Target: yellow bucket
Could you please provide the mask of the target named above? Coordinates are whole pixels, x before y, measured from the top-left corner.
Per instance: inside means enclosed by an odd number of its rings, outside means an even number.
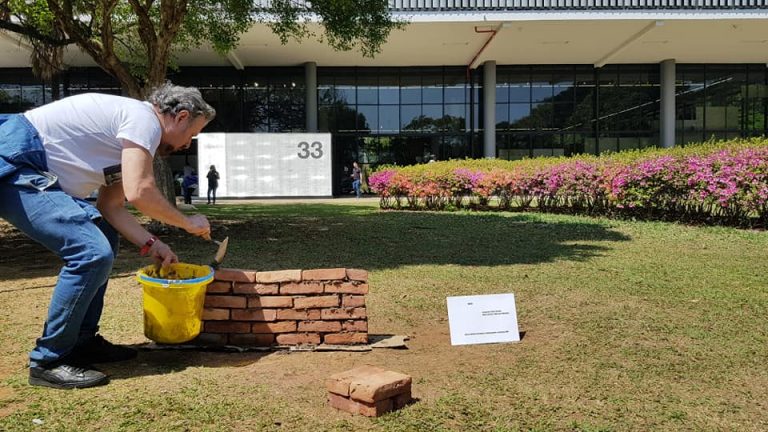
[[[154,265],[147,266],[137,272],[137,280],[143,287],[144,330],[146,337],[159,343],[173,344],[186,342],[195,338],[201,331],[203,307],[207,285],[214,279],[214,273],[212,267],[180,263],[171,264],[166,274],[175,279],[168,279],[160,278]]]

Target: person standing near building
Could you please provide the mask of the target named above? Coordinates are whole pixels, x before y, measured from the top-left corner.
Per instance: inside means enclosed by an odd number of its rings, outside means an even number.
[[[125,206],[126,200],[146,216],[204,238],[210,238],[210,224],[204,215],[184,215],[168,202],[156,185],[153,170],[153,155],[165,155],[189,147],[192,139],[215,117],[215,110],[204,101],[197,89],[175,86],[169,83],[155,90],[146,102],[118,96],[90,93],[68,97],[15,116],[0,126],[0,216],[31,238],[57,254],[65,262],[53,292],[43,332],[30,354],[29,384],[56,388],[85,388],[108,383],[107,376],[87,364],[125,360],[136,357],[136,350],[108,343],[98,332],[105,294],[120,235],[136,246],[140,255],[150,257],[165,267],[179,260],[171,248],[145,229]],[[97,189],[99,193],[95,206],[84,199]]]
[[[360,198],[361,194],[361,170],[357,162],[353,162],[352,172],[351,176],[353,180],[352,185],[354,191],[357,198]]]
[[[184,193],[184,203],[191,205],[193,200],[191,199],[193,192],[197,189],[198,181],[198,177],[194,171],[184,176],[182,184],[182,188]]]
[[[218,187],[219,174],[214,165],[211,165],[206,177],[208,182],[207,197],[208,204],[215,204],[216,198],[216,190]]]

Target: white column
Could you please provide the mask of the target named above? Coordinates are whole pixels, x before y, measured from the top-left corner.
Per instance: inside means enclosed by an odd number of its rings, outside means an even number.
[[[307,62],[304,64],[305,72],[306,106],[305,108],[306,114],[306,132],[318,132],[318,110],[317,87],[317,67],[315,62]]]
[[[675,144],[675,123],[676,119],[675,110],[675,98],[676,64],[674,59],[668,59],[660,62],[660,142],[660,146],[664,148],[672,148]]]
[[[483,126],[484,132],[483,137],[484,149],[483,154],[485,158],[496,158],[495,123],[496,125],[495,110],[496,62],[490,60],[484,62],[483,73]]]

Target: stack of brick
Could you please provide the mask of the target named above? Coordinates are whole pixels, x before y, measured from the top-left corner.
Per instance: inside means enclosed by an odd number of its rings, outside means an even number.
[[[192,342],[203,345],[270,346],[315,345],[324,344],[341,345],[364,344],[368,342],[368,328],[365,296],[368,291],[368,274],[365,270],[335,268],[333,269],[289,270],[264,272],[236,269],[220,269],[216,271],[214,281],[208,285],[205,301],[202,333]]]
[[[399,409],[411,402],[411,392],[412,378],[404,374],[367,365],[333,375],[326,382],[326,387],[328,391],[328,403],[334,408],[355,414],[359,414],[371,417],[377,417],[385,413]]]

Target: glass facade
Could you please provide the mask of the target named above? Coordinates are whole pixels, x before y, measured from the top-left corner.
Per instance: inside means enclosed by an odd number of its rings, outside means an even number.
[[[318,130],[333,133],[334,192],[339,194],[349,189],[348,170],[353,160],[370,167],[382,164],[408,165],[434,159],[441,160],[482,156],[483,116],[482,68],[468,74],[465,66],[445,67],[317,68]],[[498,66],[495,91],[496,145],[498,158],[511,159],[549,155],[593,154],[659,145],[660,77],[658,64],[610,65],[595,70],[591,65],[550,65]],[[676,69],[676,144],[681,145],[713,138],[760,136],[768,132],[768,77],[765,64],[739,64],[715,65],[677,64]],[[170,80],[180,85],[195,85],[218,111],[217,119],[205,130],[213,132],[304,132],[306,119],[306,92],[303,66],[235,69],[223,67],[186,68],[168,75]],[[30,69],[0,69],[0,113],[21,112],[64,96],[90,91],[121,94],[120,85],[98,68],[71,68],[51,87],[33,78]]]

